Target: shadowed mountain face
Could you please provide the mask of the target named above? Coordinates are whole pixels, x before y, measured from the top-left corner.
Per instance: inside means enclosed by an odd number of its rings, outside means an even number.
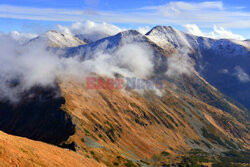
[[[190,57],[194,59],[195,63],[196,63],[195,68],[204,79],[214,86],[223,93],[236,101],[237,101],[247,108],[249,111],[250,107],[250,68],[249,64],[250,60],[249,44],[245,41],[241,41],[222,39],[218,40],[186,34],[171,27],[157,26],[145,35],[154,42],[163,48],[176,48],[177,50],[181,50],[185,49],[189,51]]]
[[[1,112],[0,121],[0,130],[5,132],[11,134],[45,142],[58,145],[67,140],[70,135],[74,134],[74,126],[72,123],[70,115],[61,110],[61,105],[65,103],[65,101],[63,97],[59,95],[60,90],[56,87],[50,87],[46,88],[38,87],[34,87],[29,90],[25,92],[20,95],[20,101],[14,104],[10,102],[0,102],[0,114]]]
[[[237,101],[246,107],[250,112],[250,81],[248,77],[250,73],[250,68],[248,62],[250,62],[250,55],[245,55],[231,56],[227,57],[226,55],[220,55],[215,51],[205,50],[202,51],[202,57],[197,60],[197,70],[201,65],[204,69],[200,69],[200,74],[208,81],[223,93],[228,96]]]

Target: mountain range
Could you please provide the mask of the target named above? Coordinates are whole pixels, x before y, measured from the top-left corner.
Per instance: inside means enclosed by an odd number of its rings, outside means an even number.
[[[33,164],[40,166],[44,164],[50,166],[61,163],[61,154],[67,155],[64,165],[69,164],[75,158],[79,161],[83,161],[86,166],[92,165],[115,166],[165,166],[169,165],[186,166],[201,165],[205,166],[218,165],[224,162],[250,165],[248,158],[249,151],[250,69],[248,63],[250,59],[250,42],[225,39],[214,39],[187,34],[167,26],[156,26],[147,33],[142,34],[135,30],[126,31],[94,41],[90,41],[81,34],[75,36],[54,31],[50,31],[25,43],[24,48],[30,45],[35,46],[45,40],[48,49],[55,53],[59,53],[62,59],[77,59],[82,65],[85,71],[83,78],[64,74],[57,76],[54,85],[34,85],[29,89],[19,93],[20,99],[16,104],[4,98],[0,103],[0,127],[1,133],[0,144],[0,150],[12,157],[12,161],[6,164],[12,165]],[[92,89],[87,89],[85,75],[102,79],[134,77],[152,80],[157,78],[162,80],[164,87],[159,90],[146,89],[142,90]],[[42,156],[47,149],[57,154],[50,158],[55,161],[55,164],[46,164],[42,158],[38,161],[35,157]],[[12,155],[21,152],[26,157],[25,161]],[[0,159],[6,159],[5,154],[0,154]],[[18,87],[18,82],[11,86],[12,88]],[[38,153],[42,146],[45,150]],[[8,146],[4,145],[4,141],[8,142]],[[20,138],[16,136],[25,137],[29,139]],[[25,148],[19,146],[24,144]],[[39,140],[43,144],[38,144]]]

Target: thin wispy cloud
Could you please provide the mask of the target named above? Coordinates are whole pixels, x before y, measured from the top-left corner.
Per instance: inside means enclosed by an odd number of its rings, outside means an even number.
[[[22,7],[6,5],[0,5],[0,17],[7,18],[25,19],[34,20],[56,21],[81,21],[91,16],[91,17],[99,15],[100,14],[96,11],[88,9],[84,10],[78,10],[51,8],[42,8],[26,7]]]
[[[236,72],[232,75],[234,75],[238,78],[240,82],[250,82],[250,78],[248,74],[239,66],[237,66],[234,68]]]
[[[222,1],[204,2],[192,2],[172,1],[164,5],[158,6],[146,6],[139,8],[135,9],[121,10],[114,12],[115,11],[93,10],[86,9],[84,10],[62,9],[48,8],[50,9],[43,8],[23,7],[4,5],[0,5],[0,17],[8,18],[25,19],[36,20],[59,21],[77,22],[81,21],[90,20],[102,22],[121,23],[127,23],[150,24],[152,25],[157,24],[174,24],[178,25],[189,24],[196,24],[202,27],[210,27],[214,25],[221,26],[227,28],[250,28],[250,12],[246,12],[241,8],[237,8],[233,7],[229,8],[225,7]]]

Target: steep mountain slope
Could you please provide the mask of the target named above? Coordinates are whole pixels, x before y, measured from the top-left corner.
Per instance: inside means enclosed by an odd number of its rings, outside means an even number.
[[[154,50],[153,55],[154,71],[150,77],[159,77],[164,80],[164,92],[162,96],[158,96],[154,91],[147,90],[142,94],[137,94],[136,92],[128,90],[124,91],[99,89],[100,90],[89,90],[81,84],[83,82],[72,78],[68,81],[63,80],[60,83],[61,90],[67,102],[63,108],[72,115],[77,130],[75,135],[70,138],[69,142],[74,142],[78,151],[83,153],[107,164],[118,161],[115,156],[122,154],[126,159],[130,159],[138,163],[144,161],[158,165],[167,161],[161,156],[161,152],[165,151],[171,154],[169,161],[179,161],[178,156],[183,155],[192,148],[199,148],[211,153],[219,154],[221,152],[242,147],[248,148],[249,137],[246,117],[245,112],[240,109],[225,99],[223,94],[209,84],[195,71],[191,71],[191,74],[177,74],[173,77],[165,74],[171,67],[168,62],[171,58],[176,56],[177,52],[173,47],[162,49],[144,36],[136,31],[126,31],[110,37],[97,41],[93,43],[68,50],[68,56],[79,56],[85,61],[95,58],[95,51],[102,51],[106,54],[115,52],[125,45],[130,44],[143,44],[149,46]],[[115,76],[127,77],[117,71]],[[89,154],[88,149],[92,150],[95,156]],[[104,157],[110,161],[103,161],[101,157]],[[101,77],[99,76],[92,73],[95,77]],[[111,151],[104,149],[108,147]],[[155,161],[155,157],[160,158]]]
[[[147,33],[147,37],[163,48],[173,47],[183,52],[183,50],[188,51],[189,55],[196,63],[195,67],[199,74],[207,80],[211,84],[217,88],[222,92],[228,96],[244,105],[249,111],[250,108],[250,100],[249,96],[250,88],[250,79],[249,77],[250,73],[250,69],[248,63],[250,59],[249,45],[247,41],[241,41],[221,39],[219,40],[207,38],[186,34],[175,29],[171,27],[157,26]]]
[[[185,38],[184,34],[173,29],[169,27],[166,31],[162,31],[161,35],[157,30],[157,35],[153,36],[161,36],[156,40],[161,41],[161,44],[157,45],[148,38],[152,37],[146,37],[138,32],[134,30],[125,31],[114,36],[108,37],[87,45],[83,45],[75,48],[68,49],[67,54],[69,56],[80,56],[83,61],[95,58],[95,53],[110,54],[114,53],[125,45],[131,44],[135,45],[138,44],[146,46],[153,50],[153,56],[154,70],[150,77],[155,78],[163,79],[168,81],[175,85],[184,91],[197,98],[202,100],[207,103],[232,114],[240,119],[243,117],[248,117],[247,114],[243,114],[244,116],[240,115],[243,113],[236,109],[232,108],[229,104],[228,100],[226,100],[224,95],[222,94],[203,79],[193,68],[191,67],[195,65],[196,61],[188,58],[188,53],[191,53],[186,46],[188,42]],[[112,55],[113,62],[118,55]],[[173,46],[172,43],[166,40],[172,41],[177,46]],[[170,36],[171,39],[166,38],[163,36]],[[163,47],[163,43],[170,43],[164,46]],[[176,33],[169,33],[172,31],[176,31]]]
[[[77,154],[72,151],[68,151],[61,148],[40,142],[34,141],[24,138],[9,135],[0,131],[0,166],[3,167],[30,166],[30,167],[37,166],[44,166],[51,167],[58,166],[65,167],[72,166],[87,167],[91,167],[104,166],[99,164],[93,160],[88,159]]]
[[[63,48],[64,47],[75,47],[77,46],[86,44],[87,43],[74,36],[69,34],[65,34],[55,31],[49,31],[45,34],[41,35],[36,38],[33,39],[28,42],[28,44],[37,45],[39,45],[39,43],[47,43],[48,46],[55,47]]]
[[[71,137],[69,141],[76,143],[76,150],[94,158],[108,165],[112,162],[120,161],[115,156],[120,156],[138,163],[146,161],[146,162],[157,165],[164,163],[176,162],[180,161],[182,155],[185,155],[187,151],[193,148],[198,148],[211,153],[218,154],[229,149],[238,149],[242,147],[248,147],[249,136],[247,127],[228,114],[201,101],[178,89],[170,83],[166,83],[169,87],[165,89],[165,94],[161,97],[154,95],[151,91],[145,92],[144,97],[132,91],[127,92],[116,90],[88,90],[79,82],[72,79],[68,82],[62,82],[60,86],[66,100],[65,110],[72,115],[73,121],[76,125],[76,134]],[[165,151],[172,155],[166,159],[160,154]],[[89,149],[94,152],[94,156],[89,153]]]

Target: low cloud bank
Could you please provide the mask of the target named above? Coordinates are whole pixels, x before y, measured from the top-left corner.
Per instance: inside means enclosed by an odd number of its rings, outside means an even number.
[[[122,31],[123,30],[114,25],[103,22],[104,23],[98,23],[91,21],[87,20],[86,22],[78,22],[74,23],[70,26],[66,26],[58,25],[58,30],[61,32],[69,34],[76,35],[82,34],[84,38],[91,41],[95,41],[109,36],[114,35]]]
[[[152,61],[153,57],[153,52],[151,48],[145,45],[139,43],[129,44],[125,44],[113,52],[108,53],[101,47],[94,51],[92,58],[84,61],[81,60],[81,55],[73,57],[63,57],[61,51],[58,55],[52,50],[48,49],[47,43],[42,41],[38,44],[34,45],[22,45],[9,36],[0,36],[0,51],[1,49],[0,58],[0,92],[1,96],[0,99],[9,99],[13,101],[18,101],[18,94],[37,85],[42,86],[53,86],[57,78],[61,79],[66,76],[74,76],[83,80],[91,73],[94,73],[98,75],[113,77],[117,74],[124,76],[134,76],[140,78],[150,77],[153,71],[154,65]]]
[[[127,31],[133,35],[125,35],[119,44],[112,49],[108,48],[107,40],[92,50],[90,49],[87,54],[92,56],[89,59],[82,60],[83,55],[80,54],[76,56],[61,56],[67,53],[57,52],[53,49],[48,49],[48,43],[44,40],[33,42],[32,41],[27,45],[23,45],[11,35],[0,35],[0,51],[0,99],[9,99],[14,102],[19,100],[18,95],[23,91],[28,90],[34,86],[54,86],[56,79],[63,79],[69,76],[78,78],[84,82],[85,78],[94,73],[99,76],[114,77],[118,74],[124,77],[135,77],[143,79],[152,77],[156,64],[154,55],[155,51],[150,44],[146,42],[142,35]],[[179,53],[170,57],[166,64],[160,64],[168,67],[168,71],[164,74],[169,77],[173,77],[192,74],[194,69],[191,60],[188,55],[188,49],[181,49]],[[94,23],[89,22],[84,25],[82,24],[73,25],[70,29],[60,27],[67,33],[81,33],[89,30],[89,35],[91,36],[97,32],[102,32],[115,33],[121,30],[114,27],[108,31],[101,29],[106,26],[110,28],[110,25],[103,24],[97,25]],[[156,89],[158,96],[163,93]],[[15,35],[19,37],[21,35],[15,32]],[[84,31],[80,32],[81,28],[82,27]],[[142,30],[147,32],[147,28]],[[142,91],[137,90],[141,93]]]
[[[105,22],[100,23],[88,20],[84,22],[76,22],[69,26],[67,26],[57,25],[57,30],[60,32],[67,34],[75,35],[81,39],[86,40],[91,42],[96,41],[103,38],[114,35],[121,32],[126,30],[126,29],[118,27],[112,24],[109,24]],[[152,29],[148,26],[139,26],[139,27],[135,29],[144,35]]]
[[[186,28],[187,32],[188,33],[199,36],[201,36],[217,39],[230,39],[243,40],[246,39],[242,36],[237,34],[232,33],[231,31],[227,30],[222,27],[213,26],[215,27],[213,27],[213,31],[206,33],[202,32],[198,26],[194,24],[187,24],[183,26]]]
[[[7,37],[9,37],[14,40],[20,44],[23,44],[34,38],[38,37],[38,34],[30,33],[21,33],[17,31],[11,31],[10,33],[6,34],[0,33],[0,35],[2,38]]]

